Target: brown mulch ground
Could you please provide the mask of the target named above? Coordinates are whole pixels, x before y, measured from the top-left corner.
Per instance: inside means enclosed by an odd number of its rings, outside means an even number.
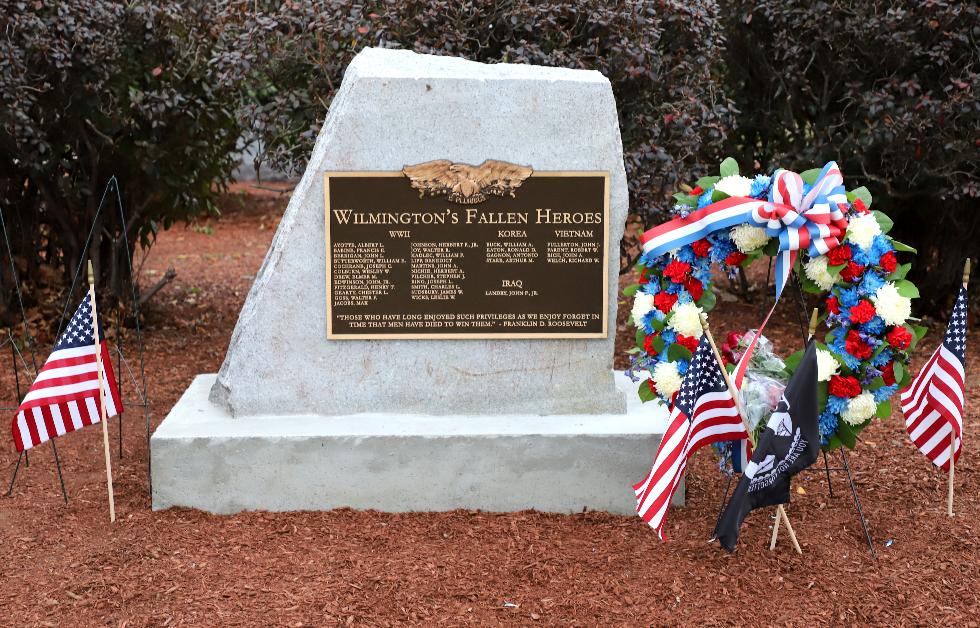
[[[100,430],[93,427],[57,441],[71,503],[62,504],[49,446],[38,449],[18,477],[12,497],[0,499],[0,624],[14,626],[271,625],[510,624],[649,625],[682,624],[935,624],[977,626],[980,609],[980,549],[975,448],[967,447],[956,470],[957,518],[945,516],[946,478],[912,448],[898,414],[869,428],[851,458],[863,506],[875,538],[878,560],[870,558],[843,474],[835,474],[831,498],[821,468],[797,479],[789,512],[805,552],[800,558],[783,545],[771,553],[766,548],[771,520],[762,510],[748,517],[738,551],[732,556],[706,543],[726,483],[708,453],[696,455],[688,480],[688,507],[672,511],[665,545],[637,518],[591,513],[564,516],[530,511],[506,514],[467,512],[400,514],[349,511],[218,516],[188,510],[150,511],[146,475],[147,452],[141,416],[132,411],[126,418],[123,458],[114,460],[118,523],[108,525]],[[149,285],[171,265],[179,275],[152,303],[147,321],[147,368],[155,427],[197,373],[218,369],[240,306],[270,241],[288,196],[238,187],[224,201],[225,218],[163,234],[146,261],[143,282]],[[718,332],[748,327],[759,322],[759,306],[722,299],[712,318]],[[769,334],[782,349],[793,350],[801,344],[795,311],[787,306]],[[975,377],[970,377],[968,435],[980,428]],[[7,479],[17,457],[6,446],[0,454],[0,469]],[[3,405],[15,404],[12,380],[0,378]],[[939,334],[933,332],[924,344],[932,349]],[[977,365],[976,343],[968,358]],[[621,325],[621,340],[633,335]]]

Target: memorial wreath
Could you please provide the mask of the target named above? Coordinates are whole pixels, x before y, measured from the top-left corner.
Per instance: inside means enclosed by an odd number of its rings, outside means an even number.
[[[701,316],[714,308],[717,297],[712,289],[712,267],[717,265],[730,276],[761,258],[775,258],[776,303],[793,274],[806,292],[823,295],[820,319],[827,331],[817,338],[819,373],[819,427],[823,449],[855,445],[856,437],[875,417],[886,418],[891,413],[890,397],[911,380],[908,367],[910,353],[926,329],[911,323],[910,299],[918,297],[918,289],[905,278],[912,264],[899,264],[896,253],[915,253],[914,249],[887,236],[894,222],[880,211],[871,211],[871,195],[864,186],[847,192],[837,163],[799,173],[778,169],[770,176],[742,177],[734,158],[722,161],[719,176],[705,176],[675,195],[674,219],[647,231],[642,237],[644,251],[636,265],[639,281],[624,291],[633,298],[630,321],[636,328],[636,346],[631,349],[630,375],[639,383],[638,394],[643,401],[660,400],[669,405],[683,378],[703,331]],[[769,315],[758,329],[742,335],[730,334],[723,346],[723,356],[743,397],[748,422],[758,433],[801,357],[802,351],[781,360],[761,334]],[[734,443],[717,446],[723,468],[731,456]]]

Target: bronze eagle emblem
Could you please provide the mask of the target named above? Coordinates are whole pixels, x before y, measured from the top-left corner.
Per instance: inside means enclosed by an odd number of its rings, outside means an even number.
[[[489,159],[477,166],[454,162],[447,160],[436,160],[410,166],[405,166],[402,171],[409,179],[413,188],[419,190],[420,198],[446,195],[449,201],[462,204],[475,204],[485,201],[488,195],[515,197],[514,191],[534,172],[531,167],[517,165],[502,161]]]

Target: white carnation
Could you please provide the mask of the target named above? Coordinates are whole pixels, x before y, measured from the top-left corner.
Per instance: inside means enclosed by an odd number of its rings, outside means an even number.
[[[652,375],[653,382],[658,392],[668,399],[681,387],[682,379],[675,363],[669,362],[659,362],[654,368]]]
[[[817,348],[818,381],[829,381],[832,376],[838,373],[839,363],[829,351]]]
[[[766,233],[765,229],[747,224],[741,224],[732,228],[730,235],[737,248],[743,253],[748,253],[765,245],[768,241],[769,237]]]
[[[725,193],[733,197],[747,197],[750,195],[752,186],[752,179],[739,175],[731,175],[721,179],[714,185],[714,189]]]
[[[692,302],[682,304],[677,303],[673,306],[671,316],[669,322],[669,326],[679,334],[696,338],[700,338],[703,332],[701,321],[702,309]]]
[[[864,392],[849,401],[847,407],[840,417],[849,425],[860,425],[873,416],[874,416],[877,410],[877,405],[871,392]]]
[[[894,283],[888,282],[882,286],[872,298],[877,313],[887,325],[902,325],[911,315],[911,299],[900,295]]]
[[[638,327],[642,326],[643,322],[643,318],[648,312],[654,308],[654,296],[643,292],[637,292],[634,301],[631,313],[634,325]]]
[[[846,239],[861,247],[864,251],[868,251],[872,244],[874,237],[881,233],[881,228],[873,214],[863,214],[861,216],[851,219],[847,228]]]
[[[808,260],[804,266],[804,271],[807,277],[813,281],[823,290],[828,290],[835,284],[836,280],[834,276],[829,273],[828,266],[828,259],[824,254],[815,258]]]

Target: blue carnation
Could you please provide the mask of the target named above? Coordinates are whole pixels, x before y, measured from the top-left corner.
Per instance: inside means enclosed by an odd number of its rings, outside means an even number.
[[[647,294],[654,295],[658,294],[661,290],[660,281],[655,279],[645,284],[641,284],[640,291]]]
[[[694,278],[695,278],[703,284],[707,284],[711,279],[711,273],[710,266],[702,266],[696,267],[692,270],[692,274]]]
[[[849,244],[852,252],[852,261],[860,265],[865,266],[869,264],[870,260],[868,255],[860,246]]]
[[[676,294],[678,295],[685,291],[683,284],[679,284],[670,282],[665,291],[671,294]]]
[[[665,328],[661,333],[661,337],[663,338],[665,348],[672,344],[676,342],[677,338],[676,332],[669,328]],[[667,353],[665,351],[663,354]]]
[[[839,415],[843,413],[847,408],[849,402],[848,398],[830,395],[827,401],[826,411]]]
[[[655,332],[652,322],[654,320],[660,321],[663,320],[663,315],[658,309],[654,309],[643,316],[642,323],[643,328],[646,334],[651,334]]]
[[[761,199],[766,197],[771,180],[769,176],[760,174],[755,177],[752,183],[750,191],[750,197]]]
[[[689,292],[685,290],[685,291],[678,293],[678,297],[677,304],[683,304],[693,302],[693,296]]]
[[[712,197],[713,187],[700,196],[698,200],[698,209],[704,208],[712,203]]]
[[[858,285],[858,292],[862,295],[867,296],[871,296],[877,293],[879,289],[886,283],[879,273],[873,271],[869,271],[864,274],[862,282]]]
[[[728,230],[723,230],[711,235],[708,239],[712,242],[711,261],[718,263],[722,263],[731,253],[735,251],[735,246],[728,234]]]
[[[842,309],[848,309],[857,305],[860,300],[860,296],[857,288],[853,287],[847,288],[840,288],[837,295],[839,303]]]
[[[836,433],[838,426],[838,420],[837,415],[829,410],[825,410],[818,418],[818,424],[821,441],[821,445],[826,445],[829,443],[829,439]]]
[[[693,264],[697,258],[694,253],[693,249],[690,245],[686,245],[678,249],[675,255],[676,259],[689,264]]]
[[[689,367],[689,361],[681,359],[674,362],[678,370],[679,374],[684,375],[687,371]]]
[[[872,264],[877,265],[879,264],[881,256],[894,250],[894,249],[889,239],[884,234],[879,234],[874,237],[868,255],[869,259]]]
[[[876,367],[883,367],[894,358],[891,348],[886,348],[872,358],[872,365]]]
[[[897,383],[889,386],[884,386],[874,391],[873,394],[875,401],[879,403],[888,399],[897,392],[899,386]]]
[[[869,321],[860,326],[861,330],[869,334],[880,335],[884,332],[885,324],[881,317],[876,315]]]

